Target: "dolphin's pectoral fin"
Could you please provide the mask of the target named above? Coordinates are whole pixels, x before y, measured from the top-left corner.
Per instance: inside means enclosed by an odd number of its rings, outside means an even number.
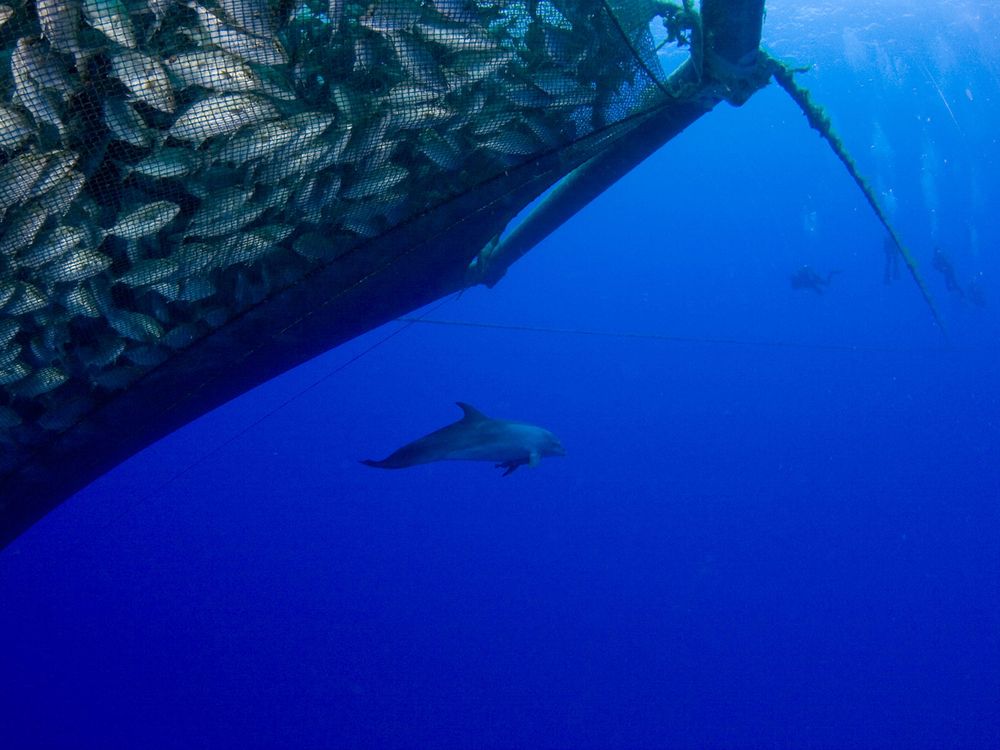
[[[525,458],[514,459],[495,464],[495,468],[503,468],[505,470],[502,476],[507,476],[521,466],[527,465],[533,468],[538,466],[541,461],[541,454],[537,451],[533,451]]]
[[[519,467],[527,462],[523,460],[511,460],[504,462],[495,464],[495,468],[503,468],[505,470],[501,476],[505,477],[511,474]]]

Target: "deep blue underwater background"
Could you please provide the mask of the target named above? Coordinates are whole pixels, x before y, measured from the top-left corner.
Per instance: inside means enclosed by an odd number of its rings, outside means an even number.
[[[1000,219],[1000,10],[988,0],[923,5],[893,0],[808,4],[769,1],[764,41],[779,56],[817,67],[802,79],[828,111],[919,261],[950,330],[948,349],[910,279],[882,284],[882,232],[846,173],[783,93],[772,85],[739,110],[724,105],[675,140],[514,267],[495,290],[475,289],[429,313],[428,319],[561,329],[555,332],[413,324],[342,369],[402,324],[388,325],[261,387],[145,451],[62,506],[0,555],[0,743],[6,748],[533,748],[807,747],[1000,748]],[[536,422],[559,434],[569,453],[503,479],[486,463],[438,463],[393,473],[358,465],[459,416],[454,400],[469,401],[490,415]],[[964,286],[976,278],[987,306],[949,295],[929,261],[935,243],[948,253]],[[790,289],[788,276],[802,264],[840,272],[824,295]]]

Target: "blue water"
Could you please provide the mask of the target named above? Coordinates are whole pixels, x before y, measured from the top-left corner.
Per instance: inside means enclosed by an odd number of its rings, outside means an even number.
[[[0,555],[0,734],[5,748],[732,748],[1000,748],[1000,238],[1000,142],[1000,15],[991,1],[968,1],[910,16],[908,2],[798,4],[770,1],[765,39],[776,54],[818,65],[803,81],[823,103],[919,261],[949,329],[949,349],[910,280],[882,284],[882,231],[844,171],[782,92],[771,86],[738,110],[724,105],[674,141],[520,262],[494,290],[474,289],[430,312],[428,318],[557,329],[563,332],[440,326],[391,324],[278,378],[160,442],[74,497]],[[357,464],[457,418],[456,399],[471,402],[490,415],[544,424],[561,438],[569,453],[503,479],[485,463],[441,463],[388,473]],[[979,278],[987,307],[950,295],[929,262],[935,243],[948,252],[962,285]],[[788,276],[803,264],[838,273],[824,295],[790,289]]]

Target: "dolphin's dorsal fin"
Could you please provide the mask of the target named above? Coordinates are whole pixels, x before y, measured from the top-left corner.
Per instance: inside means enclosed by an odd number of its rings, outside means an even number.
[[[474,407],[464,402],[456,402],[457,406],[463,411],[463,420],[468,422],[475,421],[488,420],[488,417]]]

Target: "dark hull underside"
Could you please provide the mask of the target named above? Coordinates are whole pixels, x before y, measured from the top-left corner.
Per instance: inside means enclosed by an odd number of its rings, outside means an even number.
[[[253,387],[368,330],[478,281],[495,282],[509,265],[609,185],[724,99],[724,86],[707,74],[696,89],[645,114],[615,123],[576,142],[532,159],[424,214],[411,219],[314,272],[181,351],[118,394],[108,398],[70,430],[61,434],[0,482],[0,547],[4,546],[65,499],[146,446]],[[744,63],[758,50],[764,0],[704,0],[703,17],[712,53],[734,67]],[[516,246],[502,245],[491,255],[487,271],[470,278],[469,265],[521,209],[576,169],[560,196],[529,221]]]

